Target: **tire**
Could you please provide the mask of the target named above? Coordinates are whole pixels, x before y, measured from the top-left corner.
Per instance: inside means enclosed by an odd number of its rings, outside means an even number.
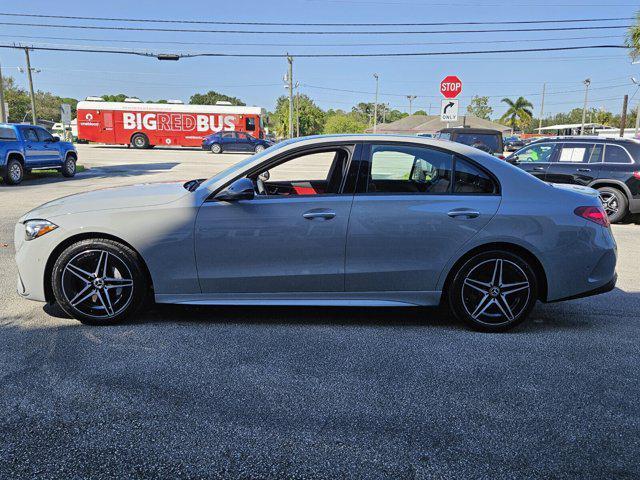
[[[211,152],[215,154],[219,154],[222,153],[222,147],[221,145],[217,143],[213,143],[210,147]]]
[[[256,152],[254,153],[259,153],[265,150],[265,147],[262,145],[257,145],[254,150]]]
[[[61,169],[61,172],[64,177],[69,178],[74,177],[76,173],[76,158],[72,155],[68,155],[66,158],[64,163]]]
[[[476,330],[487,332],[500,332],[509,330],[524,321],[536,303],[538,292],[537,278],[531,266],[522,257],[506,251],[496,250],[476,254],[458,268],[448,290],[448,301],[450,309],[457,318]]]
[[[68,246],[57,259],[52,270],[52,287],[56,302],[67,314],[85,324],[96,325],[111,325],[119,323],[137,312],[148,296],[149,284],[141,260],[133,250],[118,242],[107,239],[87,239]]]
[[[141,149],[145,149],[149,147],[149,140],[147,136],[145,134],[141,133],[135,133],[131,138],[131,143],[134,148]]]
[[[6,166],[6,170],[4,178],[4,182],[8,185],[16,185],[21,183],[23,179],[25,174],[25,170],[23,164],[17,159],[13,158],[8,161]]]
[[[625,194],[621,191],[612,187],[600,187],[598,191],[605,210],[611,223],[616,223],[621,221],[628,215],[628,200]]]

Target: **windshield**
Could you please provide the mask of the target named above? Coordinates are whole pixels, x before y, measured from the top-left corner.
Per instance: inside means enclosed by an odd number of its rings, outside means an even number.
[[[455,138],[456,142],[468,145],[490,153],[499,152],[500,148],[497,135],[491,134],[465,133],[459,133]]]
[[[221,171],[204,182],[202,183],[207,186],[211,185],[228,176],[232,176],[236,173],[241,172],[247,166],[264,156],[271,155],[274,151],[301,140],[304,138],[292,138],[271,146],[262,151],[251,156]]]

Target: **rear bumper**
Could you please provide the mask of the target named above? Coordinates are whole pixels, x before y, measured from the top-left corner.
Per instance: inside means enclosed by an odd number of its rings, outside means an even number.
[[[552,300],[550,303],[587,297],[601,294],[606,293],[614,289],[617,282],[617,273],[615,273],[612,279],[604,285],[585,292],[562,298]]]
[[[630,199],[629,202],[629,209],[630,213],[640,213],[640,199]]]

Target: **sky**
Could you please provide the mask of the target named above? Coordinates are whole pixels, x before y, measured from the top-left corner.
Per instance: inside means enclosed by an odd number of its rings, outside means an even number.
[[[633,96],[637,90],[630,77],[640,78],[640,65],[632,65],[624,48],[554,52],[506,53],[465,56],[369,58],[295,58],[293,79],[300,83],[300,91],[314,99],[321,107],[348,110],[359,101],[373,102],[375,87],[374,72],[379,76],[379,101],[408,112],[407,95],[417,95],[412,107],[437,114],[440,104],[439,83],[446,75],[457,75],[462,81],[461,110],[473,95],[488,95],[496,119],[508,108],[499,100],[524,96],[534,104],[534,114],[539,115],[542,89],[546,82],[545,116],[583,106],[585,78],[591,79],[589,106],[620,112],[624,93]],[[0,44],[88,46],[164,53],[213,52],[236,53],[377,53],[509,49],[604,44],[623,45],[625,29],[529,32],[518,31],[525,28],[601,25],[625,25],[632,21],[567,24],[542,24],[491,26],[450,26],[319,27],[168,24],[27,18],[0,16],[0,22],[221,30],[361,31],[367,34],[309,35],[168,32],[119,31],[0,25]],[[518,0],[514,1],[428,0],[354,0],[184,1],[114,0],[98,2],[85,0],[10,2],[0,2],[0,13],[27,13],[149,19],[328,23],[433,22],[588,19],[634,16],[640,3],[627,0]],[[35,87],[65,97],[82,98],[110,93],[124,93],[144,99],[180,99],[186,102],[193,93],[214,90],[240,98],[248,104],[273,109],[278,96],[286,94],[283,78],[288,66],[285,58],[194,58],[171,62],[147,57],[89,53],[33,51],[31,55]],[[26,87],[26,76],[17,69],[25,64],[24,51],[1,48],[0,59],[4,75],[13,76],[19,84]],[[382,30],[462,30],[475,28],[509,30],[492,33],[467,33],[390,35],[375,33]],[[631,105],[640,100],[638,94]]]

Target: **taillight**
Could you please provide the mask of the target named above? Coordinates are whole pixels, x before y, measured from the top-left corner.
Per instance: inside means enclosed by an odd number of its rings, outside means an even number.
[[[602,207],[588,206],[580,206],[582,207],[577,207],[574,211],[575,214],[581,217],[598,224],[604,227],[608,227],[610,224],[609,219],[606,213]]]
[[[633,173],[633,177],[639,180],[640,180],[640,171],[634,171]]]

